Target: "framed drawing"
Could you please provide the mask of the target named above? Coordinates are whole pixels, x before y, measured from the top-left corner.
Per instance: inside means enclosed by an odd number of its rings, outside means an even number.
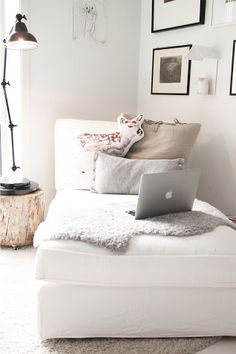
[[[236,24],[236,0],[212,0],[212,5],[211,26],[215,27],[220,26],[227,25]]]
[[[234,40],[233,43],[232,60],[231,69],[231,73],[230,90],[230,95],[236,95],[236,65],[235,52],[236,40]]]
[[[182,46],[169,47],[157,48],[153,49],[152,66],[151,93],[151,94],[180,95],[188,95],[189,93],[190,72],[191,66],[191,61],[185,59],[190,50],[192,46],[190,45],[184,45]]]
[[[105,0],[73,0],[73,39],[88,43],[96,43],[94,44],[102,43],[102,44],[106,42],[106,30],[105,7]]]
[[[182,1],[174,0],[152,0],[152,22],[151,29],[152,33],[157,32],[174,29],[201,24],[204,24],[205,18],[205,12],[206,0],[180,0]]]

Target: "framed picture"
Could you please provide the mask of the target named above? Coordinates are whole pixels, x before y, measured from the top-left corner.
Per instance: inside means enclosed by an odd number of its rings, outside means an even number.
[[[234,40],[233,43],[232,59],[231,70],[231,74],[230,91],[230,95],[236,95],[236,65],[235,52],[236,40]]]
[[[153,49],[152,66],[151,93],[152,94],[179,95],[189,95],[189,89],[190,77],[191,61],[185,59],[190,50],[192,46],[190,45],[182,45],[184,46],[167,47],[161,48],[157,48]]]
[[[236,24],[236,0],[213,0],[212,5],[211,26],[215,27],[219,26]]]
[[[73,39],[82,42],[90,43],[95,44],[102,44],[106,42],[106,29],[105,6],[105,0],[73,0]]]
[[[152,33],[162,31],[168,30],[201,24],[204,24],[205,18],[205,12],[206,0],[152,0],[152,22],[151,29]]]

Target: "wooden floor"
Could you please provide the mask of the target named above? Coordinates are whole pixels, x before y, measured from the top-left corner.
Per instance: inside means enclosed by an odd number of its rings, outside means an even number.
[[[236,337],[227,337],[222,340],[214,345],[205,349],[204,350],[197,353],[198,354],[236,354]]]

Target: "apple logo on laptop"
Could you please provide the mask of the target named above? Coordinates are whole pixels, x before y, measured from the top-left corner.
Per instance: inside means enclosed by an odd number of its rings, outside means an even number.
[[[165,198],[167,199],[171,199],[173,196],[173,192],[174,191],[170,190],[165,194]]]

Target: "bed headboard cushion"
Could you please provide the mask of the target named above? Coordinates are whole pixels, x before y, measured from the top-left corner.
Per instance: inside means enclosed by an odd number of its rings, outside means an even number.
[[[92,177],[92,172],[90,176],[85,175],[84,170],[88,169],[92,171],[93,161],[94,152],[85,152],[77,159],[74,158],[75,154],[75,139],[78,135],[83,134],[88,132],[93,133],[111,133],[117,130],[117,121],[99,121],[91,120],[69,119],[57,119],[55,127],[55,185],[57,190],[64,189],[90,189],[93,176]]]
[[[150,159],[142,160],[134,160],[100,153],[95,154],[94,175],[93,187],[92,190],[99,193],[126,194],[138,194],[140,181],[141,176],[145,173],[158,173],[167,172],[175,170],[181,170],[185,168],[185,162],[182,158],[167,160],[169,159],[160,159],[154,160]]]
[[[168,159],[183,158],[187,161],[193,146],[200,130],[201,126],[199,123],[181,123],[177,120],[172,123],[157,121],[145,120],[142,126],[144,133],[144,138],[133,145],[129,151],[126,157],[134,159]]]

